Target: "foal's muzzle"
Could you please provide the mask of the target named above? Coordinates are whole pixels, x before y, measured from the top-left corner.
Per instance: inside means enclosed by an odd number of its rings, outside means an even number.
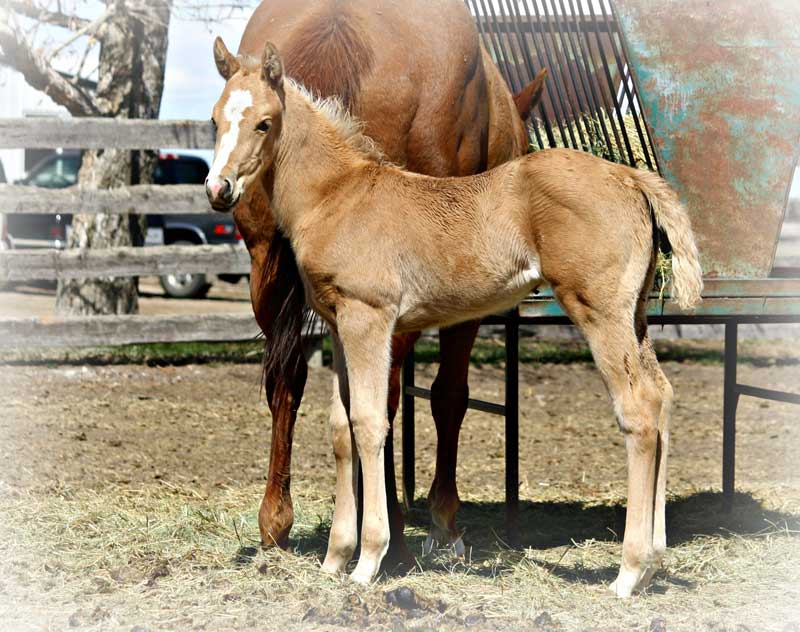
[[[236,194],[236,184],[232,177],[221,177],[217,178],[207,178],[205,184],[206,192],[212,207],[218,211],[229,211],[238,201],[238,197]]]

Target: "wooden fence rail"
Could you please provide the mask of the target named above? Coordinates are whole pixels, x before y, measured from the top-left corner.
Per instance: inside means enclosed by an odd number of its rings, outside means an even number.
[[[5,320],[0,321],[0,349],[35,349],[46,348],[119,346],[133,344],[176,342],[227,342],[253,340],[261,332],[252,314],[215,314],[211,315],[172,316],[103,316],[64,318],[36,318]]]
[[[187,149],[212,149],[215,143],[215,131],[210,121],[184,121],[96,118],[22,118],[0,119],[0,149],[33,148],[106,149],[156,150],[164,148]]]
[[[250,272],[250,256],[243,246],[227,244],[212,246],[205,245],[189,246],[160,246],[140,248],[134,247],[107,249],[27,250],[10,250],[0,251],[0,282],[36,280],[67,279],[98,277],[121,277],[191,273],[246,274]]]
[[[0,319],[0,349],[105,346],[118,346],[139,343],[252,340],[261,332],[250,313],[171,316],[105,316],[69,318]],[[119,276],[160,275],[174,273],[222,273],[241,274],[250,272],[249,254],[239,245],[210,246],[122,248],[104,250],[22,250],[0,251],[0,282],[17,280]],[[156,121],[150,120],[31,118],[0,120],[0,149],[45,148],[145,150],[174,149],[209,149],[214,147],[215,132],[209,121]],[[190,214],[211,212],[202,186],[133,186],[110,190],[87,190],[77,187],[59,190],[5,185],[0,187],[0,213],[47,214],[101,213],[110,214]]]
[[[172,185],[168,186],[140,185],[104,190],[93,190],[76,187],[61,189],[47,189],[38,187],[11,185],[0,185],[0,213],[49,214],[71,214],[78,213],[101,214],[137,214],[158,213],[181,214],[201,214],[212,213],[203,185]]]

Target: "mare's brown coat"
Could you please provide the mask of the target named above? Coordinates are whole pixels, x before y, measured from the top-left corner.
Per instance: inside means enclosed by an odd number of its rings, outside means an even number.
[[[375,139],[390,160],[416,172],[439,176],[474,174],[525,153],[528,139],[516,107],[526,116],[542,88],[542,73],[516,104],[491,59],[481,47],[473,20],[460,0],[411,0],[400,3],[390,0],[268,0],[257,7],[242,37],[239,53],[259,56],[268,38],[283,50],[287,74],[321,96],[336,96],[364,122],[366,134]],[[264,544],[286,544],[293,517],[290,489],[290,463],[293,426],[305,383],[307,370],[300,341],[303,295],[292,254],[285,240],[277,236],[262,194],[254,188],[239,204],[234,215],[252,257],[251,294],[254,312],[274,355],[264,377],[273,420],[269,475],[258,519]],[[442,332],[442,367],[433,388],[432,407],[442,448],[438,450],[436,475],[430,496],[435,538],[456,541],[455,515],[458,505],[455,478],[457,438],[467,401],[466,371],[477,324],[467,324]],[[399,404],[399,374],[402,361],[416,335],[395,338],[389,400],[390,416]],[[402,538],[402,517],[396,502],[393,465],[387,457],[387,475],[396,557],[409,558]]]

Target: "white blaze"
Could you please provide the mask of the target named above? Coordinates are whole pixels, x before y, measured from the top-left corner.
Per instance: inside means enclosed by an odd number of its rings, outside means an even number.
[[[253,105],[253,96],[249,90],[233,90],[229,96],[223,110],[223,115],[230,125],[229,129],[224,135],[221,140],[211,168],[208,177],[212,181],[219,178],[238,142],[239,129],[246,110]]]

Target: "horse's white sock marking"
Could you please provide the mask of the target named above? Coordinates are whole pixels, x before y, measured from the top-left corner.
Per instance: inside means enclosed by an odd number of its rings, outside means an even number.
[[[237,145],[240,125],[246,110],[253,105],[253,96],[249,90],[233,90],[229,96],[223,110],[224,117],[230,124],[229,130],[223,136],[207,179],[212,182],[219,179],[228,162],[233,151]]]

